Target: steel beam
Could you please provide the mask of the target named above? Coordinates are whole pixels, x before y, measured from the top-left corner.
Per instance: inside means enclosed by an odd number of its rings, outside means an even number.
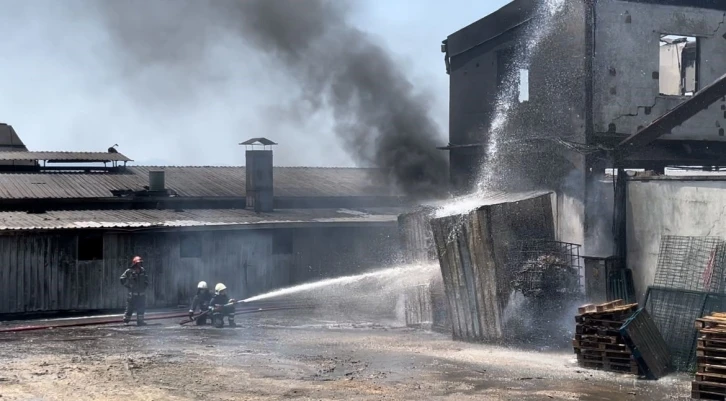
[[[627,156],[638,150],[638,149],[651,143],[663,135],[669,132],[726,95],[726,76],[725,74],[712,83],[696,93],[690,98],[669,111],[638,132],[630,136],[621,142],[617,147],[615,151],[616,157],[622,160]]]

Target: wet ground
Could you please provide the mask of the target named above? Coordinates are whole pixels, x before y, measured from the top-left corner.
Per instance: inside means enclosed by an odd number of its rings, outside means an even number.
[[[294,311],[239,316],[239,328],[181,327],[176,320],[150,322],[148,328],[122,325],[0,334],[0,400],[276,400],[281,399],[324,400],[680,400],[690,399],[690,377],[675,375],[653,383],[632,377],[577,368],[572,353],[567,351],[521,350],[454,342],[445,335],[417,330],[366,323],[333,323]]]

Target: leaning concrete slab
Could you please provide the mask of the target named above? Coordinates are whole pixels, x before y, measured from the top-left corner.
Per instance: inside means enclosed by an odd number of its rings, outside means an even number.
[[[496,342],[502,340],[505,333],[503,312],[512,293],[512,270],[508,266],[517,243],[524,240],[555,240],[555,230],[551,193],[543,192],[524,195],[516,194],[506,197],[497,197],[495,201],[482,201],[483,205],[468,213],[434,218],[430,222],[442,273],[454,338],[465,341]]]

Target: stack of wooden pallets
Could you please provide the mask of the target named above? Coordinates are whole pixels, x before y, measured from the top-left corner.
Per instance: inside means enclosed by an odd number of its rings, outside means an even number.
[[[638,364],[632,354],[620,332],[623,323],[631,317],[637,310],[637,304],[624,305],[621,299],[598,305],[587,304],[579,308],[576,318],[576,333],[573,343],[574,351],[577,356],[578,364],[585,368],[597,369],[620,373],[641,374]]]
[[[708,400],[726,400],[726,313],[714,313],[709,316],[696,320],[696,327],[700,333],[697,342],[697,371],[692,386],[692,398]]]

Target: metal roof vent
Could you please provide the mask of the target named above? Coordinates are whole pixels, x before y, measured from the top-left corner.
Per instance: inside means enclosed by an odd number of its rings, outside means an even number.
[[[247,209],[253,210],[256,212],[272,212],[274,209],[273,186],[273,154],[271,148],[276,143],[266,138],[253,138],[239,144],[247,146],[245,155],[246,159],[246,195],[245,200]],[[261,149],[254,147],[261,146]]]
[[[153,171],[149,171],[149,191],[154,192],[160,192],[165,191],[165,172],[162,170],[155,170]]]

